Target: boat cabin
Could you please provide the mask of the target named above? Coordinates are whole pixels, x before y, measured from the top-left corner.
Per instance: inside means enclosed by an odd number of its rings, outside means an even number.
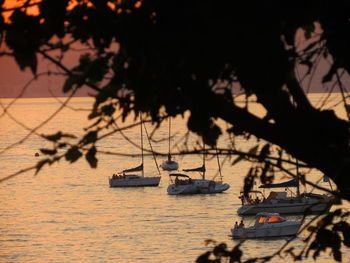
[[[261,191],[256,190],[252,190],[248,192],[248,196],[244,196],[244,192],[242,190],[240,193],[239,199],[241,199],[242,205],[251,204],[256,204],[265,201],[266,199],[264,195]]]
[[[280,223],[286,221],[286,220],[277,213],[258,213],[256,217],[255,226],[259,226],[263,224],[267,224]]]
[[[169,174],[169,176],[172,182],[176,184],[174,185],[185,185],[192,184],[193,182],[193,180],[188,176],[183,174],[177,173],[173,174]],[[173,182],[172,178],[175,177],[174,182]]]
[[[113,174],[112,179],[114,180],[125,179],[123,180],[127,179],[129,180],[136,179],[140,178],[140,176],[132,174],[119,173],[117,174]]]
[[[267,199],[283,199],[287,198],[287,192],[281,192],[271,191],[268,196]]]

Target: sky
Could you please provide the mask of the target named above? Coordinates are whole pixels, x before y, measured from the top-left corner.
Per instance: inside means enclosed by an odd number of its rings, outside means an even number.
[[[33,77],[33,75],[29,69],[21,71],[16,63],[12,58],[5,56],[0,56],[0,97],[17,97],[21,92],[23,88]],[[42,77],[30,84],[24,92],[23,97],[50,97],[53,95],[59,97],[68,95],[62,92],[62,88],[64,83],[64,77],[50,76],[50,78],[46,77]],[[314,84],[309,87],[309,81],[307,77],[303,83],[304,88],[310,92],[324,92],[330,90],[331,84],[326,84],[326,87],[322,87],[321,82],[322,76],[326,73],[329,66],[326,61],[321,61],[321,65],[314,75]],[[63,63],[69,68],[71,68],[78,63],[79,54],[72,52],[67,52]],[[54,66],[46,61],[42,57],[38,57],[38,73],[48,71],[56,71]],[[78,91],[76,96],[87,96],[94,91],[86,87],[84,87]],[[8,0],[5,2],[7,7],[10,7],[19,2],[12,0]],[[347,74],[344,84],[350,87],[350,79]],[[307,68],[299,68],[300,77]],[[35,7],[32,7],[31,12],[36,13],[37,11]],[[0,46],[0,52],[4,50],[4,46]],[[9,12],[6,12],[8,17]]]
[[[28,67],[25,71],[21,71],[19,67],[16,63],[13,58],[8,57],[0,57],[0,97],[6,98],[10,98],[17,97],[21,92],[23,88],[29,81],[33,79],[33,74]],[[26,89],[22,97],[52,97],[52,93],[57,97],[61,97],[67,95],[62,92],[62,88],[64,83],[63,77],[56,76],[52,76],[48,77],[44,76],[37,80],[33,81]],[[39,58],[39,62],[38,73],[49,71],[47,70],[55,71],[55,67],[51,64],[48,63],[41,58]],[[87,96],[93,91],[86,87],[81,89],[77,92],[76,96]],[[68,64],[73,65],[73,60]]]
[[[0,58],[0,98],[10,98],[17,97],[21,92],[26,83],[33,79],[33,74],[28,68],[22,72],[12,57],[4,56]],[[68,95],[62,92],[62,88],[64,83],[64,78],[61,76],[51,76],[49,77],[43,76],[31,83],[26,89],[22,97],[52,97],[52,94],[57,97],[63,97]],[[324,62],[314,76],[315,81],[317,84],[312,85],[308,88],[309,79],[305,79],[303,83],[304,88],[312,92],[321,92],[330,90],[331,84],[326,84],[325,90],[322,90],[321,80],[327,69],[326,63]],[[38,63],[39,64],[37,72],[56,71],[56,67],[39,56]],[[72,68],[78,60],[79,54],[67,53],[67,58],[64,62],[68,68]],[[94,92],[88,87],[84,87],[77,91],[76,96],[88,96]],[[344,80],[344,84],[349,87],[350,85],[349,77],[347,76]],[[299,67],[299,73],[301,77],[305,69]]]
[[[33,79],[33,73],[28,69],[21,71],[19,67],[14,60],[14,59],[7,56],[0,56],[0,97],[7,98],[17,97],[21,92],[26,84]],[[42,77],[32,82],[25,90],[23,97],[52,97],[52,94],[58,97],[67,96],[62,91],[64,80],[62,77],[52,76],[50,78]],[[48,63],[38,56],[38,73],[50,70],[55,72],[55,69],[52,64]],[[3,7],[12,8],[23,4],[24,0],[6,0]],[[74,61],[78,61],[78,57],[75,53],[70,53],[67,60],[65,62],[68,67],[73,67]],[[88,87],[84,87],[78,91],[76,96],[88,96],[91,91]],[[37,7],[33,6],[28,9],[28,13],[34,14],[38,13]],[[10,16],[11,12],[4,12],[4,19],[6,20]],[[3,44],[0,48],[0,52],[5,50],[5,46]],[[38,2],[35,0],[31,2]]]

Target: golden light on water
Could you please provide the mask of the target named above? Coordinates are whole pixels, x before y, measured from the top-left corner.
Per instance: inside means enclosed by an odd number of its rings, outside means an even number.
[[[208,248],[204,246],[204,241],[209,238],[225,242],[230,246],[236,244],[228,237],[230,229],[235,221],[241,221],[235,210],[240,206],[239,194],[243,183],[243,179],[250,167],[250,163],[243,161],[232,167],[226,163],[222,168],[224,182],[230,183],[231,187],[225,194],[188,196],[170,196],[165,192],[170,179],[163,171],[160,186],[153,188],[123,189],[109,188],[108,179],[113,173],[139,164],[140,160],[139,156],[133,158],[113,155],[99,155],[98,169],[90,169],[86,161],[82,159],[71,165],[65,161],[46,167],[36,176],[29,172],[16,177],[2,184],[0,194],[1,224],[0,251],[3,261],[12,262],[72,262],[78,260],[82,262],[192,262]],[[0,159],[3,175],[34,164],[45,156],[34,157],[39,148],[51,148],[51,144],[33,135],[27,141],[4,154]],[[38,125],[60,105],[56,100],[47,98],[40,99],[20,99],[9,111],[21,121],[32,128]],[[83,128],[89,125],[85,111],[77,111],[67,108],[38,132],[45,134],[52,134],[58,130],[79,135],[83,134]],[[0,149],[24,137],[28,133],[8,118],[0,118],[1,134]],[[97,149],[138,155],[141,151],[136,147],[132,146],[118,133],[98,143]],[[268,254],[283,244],[283,240],[261,240],[245,242],[243,246],[245,255],[254,257]],[[192,168],[201,164],[202,156],[175,156],[180,164],[180,168]],[[187,130],[186,121],[180,117],[173,120],[174,144]],[[79,108],[88,109],[94,101],[90,98],[74,98],[71,105],[75,109]],[[152,157],[148,155],[145,159],[145,170],[148,176],[157,173]],[[217,171],[217,160],[207,157],[207,175],[212,177]],[[140,143],[139,126],[124,132],[136,144]],[[249,150],[255,143],[236,138],[236,147]],[[163,123],[156,133],[155,141],[167,136],[167,123]],[[152,144],[157,151],[167,152],[167,140]],[[263,110],[252,104],[250,110],[259,116],[264,114]],[[317,103],[325,94],[311,94],[311,101]],[[340,96],[335,94],[328,104],[333,105],[339,101]],[[227,137],[220,138],[220,145],[227,147]],[[317,262],[327,262],[330,258],[325,254]],[[119,126],[125,126],[132,123],[134,119],[130,118]],[[338,114],[344,114],[344,110],[340,105],[336,107]],[[245,225],[249,225],[250,219],[244,218]],[[152,130],[151,124],[147,123],[147,129]],[[6,104],[11,100],[1,100]],[[350,255],[349,251],[345,250],[345,255]],[[347,203],[342,207],[350,208]],[[313,258],[304,262],[313,262]],[[226,127],[220,120],[221,127]],[[299,217],[291,217],[295,221]],[[198,139],[194,137],[192,142]]]

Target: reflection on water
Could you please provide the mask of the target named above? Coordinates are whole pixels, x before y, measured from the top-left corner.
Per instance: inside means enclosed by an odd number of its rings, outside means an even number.
[[[70,166],[64,162],[45,168],[36,176],[31,172],[16,177],[2,184],[0,194],[0,262],[194,262],[195,258],[207,249],[204,245],[204,240],[209,238],[226,242],[231,246],[238,242],[230,239],[230,229],[235,221],[239,221],[236,211],[240,204],[238,197],[249,163],[242,162],[233,167],[223,166],[224,181],[232,185],[224,194],[187,196],[170,196],[165,193],[170,179],[163,171],[160,187],[127,189],[109,188],[108,179],[113,173],[140,164],[140,157],[130,158],[121,156],[99,155],[98,169],[91,170],[84,159]],[[39,148],[50,148],[51,144],[33,135],[27,141],[1,155],[0,163],[2,175],[7,175],[24,167],[31,166],[43,157],[34,157]],[[9,111],[28,126],[35,127],[58,107],[57,103],[48,99],[22,99]],[[62,131],[80,135],[84,132],[80,127],[87,127],[86,112],[66,110],[37,132],[47,134],[57,131],[57,126]],[[249,240],[242,245],[245,255],[254,257],[268,254],[283,244],[284,240]],[[0,132],[1,137],[0,148],[2,149],[22,138],[27,133],[11,120],[3,117],[0,122],[2,128]],[[138,154],[139,150],[128,143],[119,135],[114,135],[99,143],[99,149],[116,152]],[[177,157],[182,169],[201,165],[201,156]],[[178,133],[173,143],[186,131],[186,126],[182,118],[173,120],[173,134]],[[84,98],[77,98],[72,105],[77,108],[88,108],[91,100]],[[157,172],[151,157],[146,157],[145,172],[150,175]],[[216,158],[207,162],[207,175],[214,175],[217,171]],[[139,130],[135,129],[125,132],[135,143],[139,143]],[[166,122],[158,131],[156,140],[167,136]],[[167,141],[153,144],[156,150],[167,151]],[[243,150],[252,146],[241,139],[237,142]],[[301,248],[303,244],[299,238],[293,245],[297,248]],[[323,254],[322,259],[326,263],[331,257]],[[220,143],[225,146],[229,143],[224,137]],[[252,219],[246,218],[245,222],[247,226]],[[301,217],[291,217],[292,221]]]

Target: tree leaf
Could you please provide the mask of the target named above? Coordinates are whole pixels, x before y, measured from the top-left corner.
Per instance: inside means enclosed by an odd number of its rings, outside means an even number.
[[[85,135],[81,141],[81,143],[86,144],[92,143],[96,142],[97,138],[97,131],[91,131]]]
[[[55,142],[56,141],[60,140],[62,136],[62,135],[61,131],[57,132],[56,134],[50,135],[43,135],[43,138],[44,136],[47,140]]]
[[[64,132],[61,136],[63,139],[63,137],[66,138],[76,139],[78,137],[73,134],[65,133]]]
[[[209,252],[204,253],[197,258],[196,263],[207,263],[211,261],[209,258],[211,254],[211,252],[207,251]]]
[[[92,146],[87,153],[85,157],[89,164],[91,168],[97,168],[97,164],[98,162],[97,158],[95,156],[97,151],[95,146]]]
[[[63,148],[67,147],[67,144],[65,143],[59,143],[58,146],[58,148]]]
[[[36,175],[37,175],[41,169],[44,165],[51,162],[51,160],[49,159],[45,159],[40,161],[39,161],[36,166],[35,176]]]
[[[241,154],[243,155],[240,155],[233,161],[231,165],[232,165],[232,166],[236,164],[244,159],[245,159],[245,155]]]
[[[334,63],[334,65],[333,63],[327,74],[323,76],[322,81],[322,83],[330,82],[335,74],[338,68],[338,65]]]
[[[345,102],[345,106],[344,104],[346,112],[349,117],[350,115],[350,104],[346,104]]]
[[[67,152],[65,155],[65,159],[70,162],[72,163],[78,160],[82,155],[82,153],[80,152],[78,147],[76,146],[72,146]]]
[[[270,144],[268,143],[264,145],[260,152],[259,156],[259,160],[262,161],[270,154]]]
[[[253,147],[248,151],[249,156],[250,155],[256,155],[259,145],[257,145]]]
[[[112,116],[115,111],[115,109],[113,105],[111,104],[103,106],[101,110],[104,114],[108,116]]]
[[[78,83],[78,79],[77,75],[73,74],[69,76],[66,80],[63,87],[63,92],[66,93],[72,89],[74,85],[76,85]]]
[[[42,149],[44,148],[40,149],[40,151],[44,154],[49,155],[53,155],[57,153],[57,150],[55,149]]]

